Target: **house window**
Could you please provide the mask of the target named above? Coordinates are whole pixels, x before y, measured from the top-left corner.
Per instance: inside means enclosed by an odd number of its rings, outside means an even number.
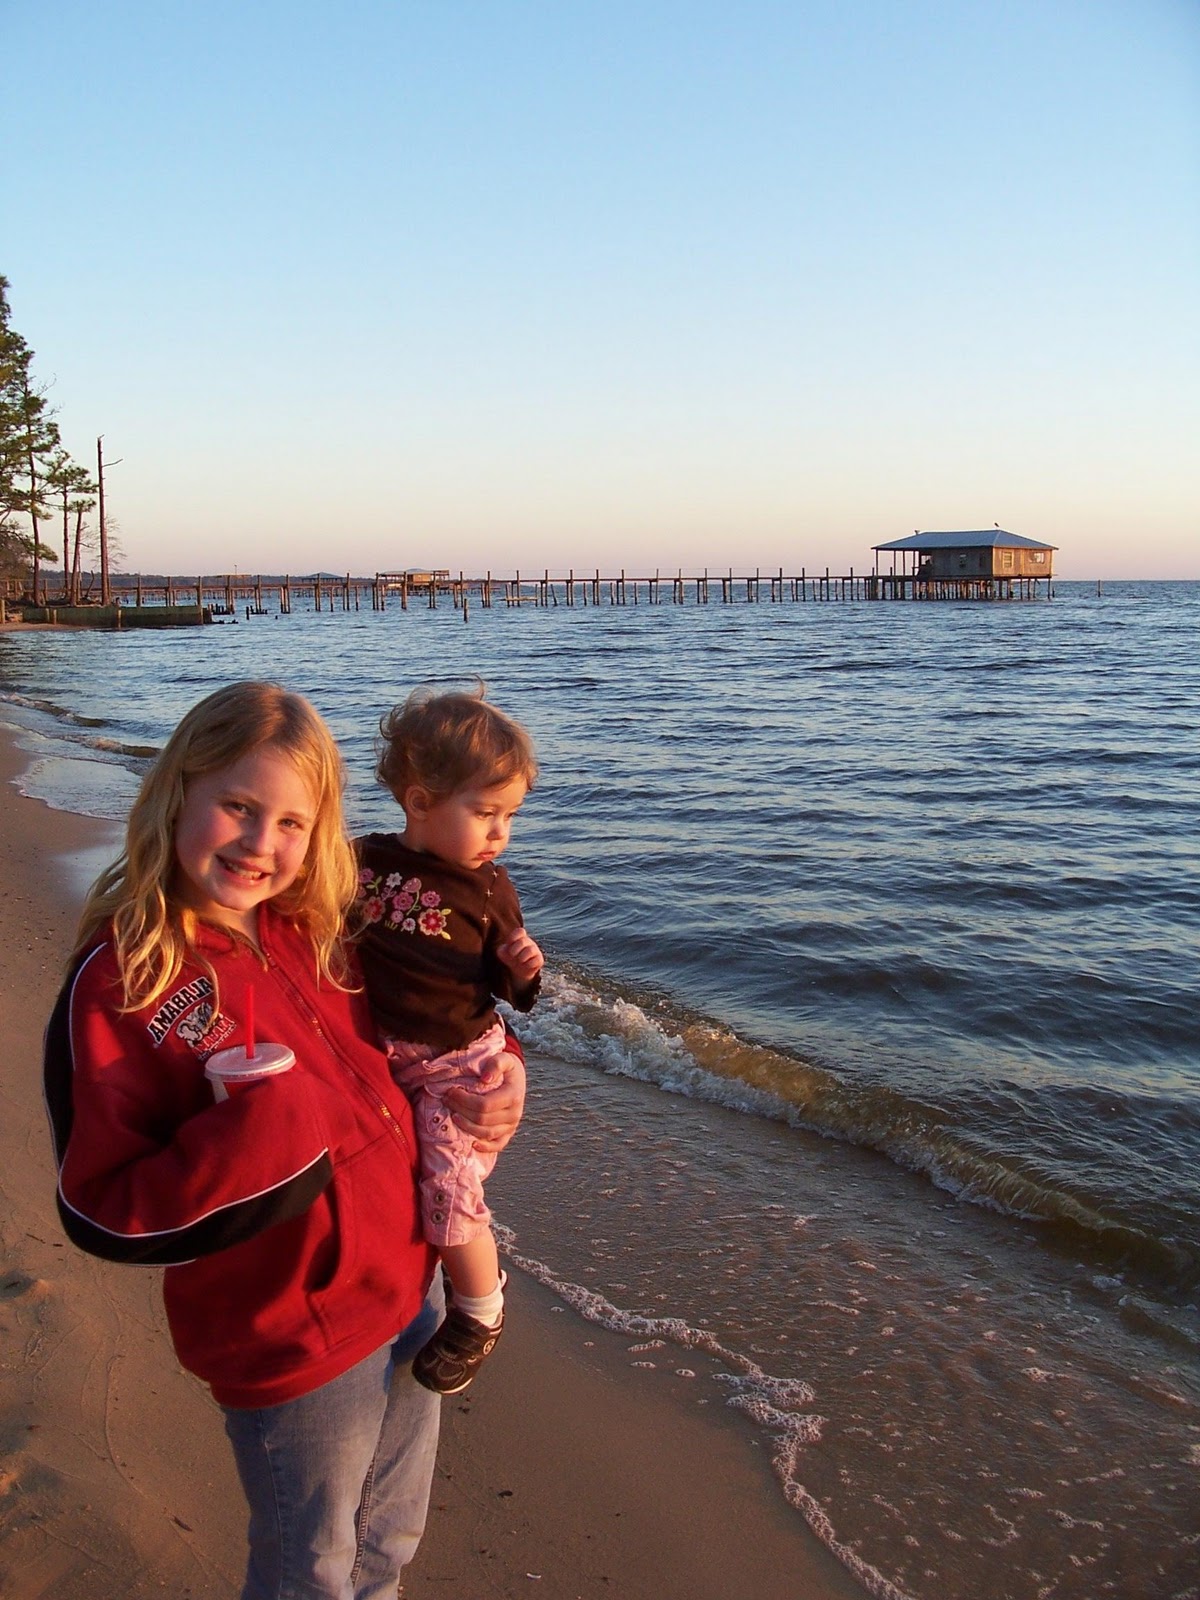
[[[1012,550],[1001,550],[1001,571],[1012,571],[1014,563],[1014,554]]]
[[[1032,561],[1036,564],[1044,564],[1046,559],[1045,552],[1037,551],[1032,553]]]

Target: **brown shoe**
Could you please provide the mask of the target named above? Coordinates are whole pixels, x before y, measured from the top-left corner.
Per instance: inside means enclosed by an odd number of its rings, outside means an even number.
[[[499,1339],[504,1325],[503,1312],[496,1326],[488,1327],[458,1309],[451,1303],[444,1320],[415,1358],[412,1369],[415,1379],[430,1391],[446,1396],[460,1393],[468,1387]]]

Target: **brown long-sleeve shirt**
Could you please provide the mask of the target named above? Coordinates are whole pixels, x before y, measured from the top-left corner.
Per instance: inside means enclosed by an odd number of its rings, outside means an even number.
[[[494,863],[466,869],[404,846],[395,834],[374,833],[357,840],[361,881],[355,909],[359,927],[358,948],[372,1013],[382,1034],[431,1045],[440,1051],[462,1048],[496,1022],[495,1000],[504,1000],[523,1012],[533,1008],[540,982],[517,987],[512,974],[495,953],[523,923],[518,895],[505,869]]]

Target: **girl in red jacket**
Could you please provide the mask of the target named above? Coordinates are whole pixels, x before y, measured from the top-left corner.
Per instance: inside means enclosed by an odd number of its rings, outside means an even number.
[[[144,782],[129,818],[125,851],[95,884],[84,909],[75,961],[46,1033],[46,1093],[60,1173],[58,1204],[67,1233],[79,1247],[109,1260],[166,1267],[163,1300],[180,1362],[207,1382],[222,1408],[250,1509],[250,1555],[243,1600],[279,1600],[282,1595],[390,1600],[423,1529],[437,1438],[438,1399],[412,1379],[410,1365],[441,1313],[429,1295],[434,1256],[422,1237],[416,1201],[416,1146],[408,1100],[392,1082],[342,940],[342,918],[356,891],[356,868],[341,818],[342,766],[330,733],[308,702],[269,683],[239,683],[217,691],[186,715]],[[457,1095],[452,1107],[485,1147],[501,1148],[516,1127],[524,1087],[518,1059],[507,1059],[508,1083],[485,1097]],[[261,1040],[291,1048],[291,1068],[224,1093],[204,1072],[220,1050],[251,1050]]]

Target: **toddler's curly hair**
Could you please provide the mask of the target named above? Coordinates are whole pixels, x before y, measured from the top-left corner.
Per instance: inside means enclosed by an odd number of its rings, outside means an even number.
[[[484,698],[486,688],[481,682],[474,692],[444,692],[427,686],[418,689],[381,718],[377,778],[402,805],[409,787],[419,786],[436,798],[444,798],[469,786],[490,787],[521,777],[532,791],[539,771],[532,739],[522,726]]]

